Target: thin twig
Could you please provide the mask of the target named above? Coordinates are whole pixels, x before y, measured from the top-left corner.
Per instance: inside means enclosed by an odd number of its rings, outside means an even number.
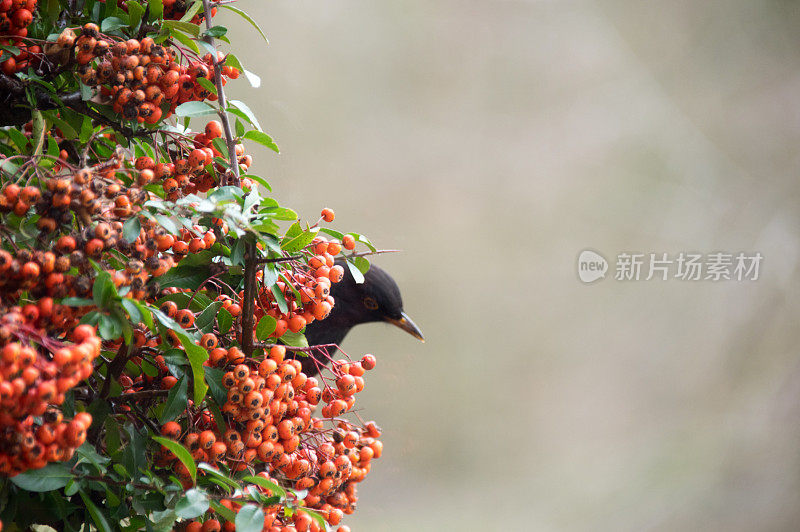
[[[273,258],[261,258],[256,260],[256,263],[259,264],[276,263],[285,262],[302,259],[302,255],[296,255],[292,256]]]
[[[234,179],[233,183],[222,182],[222,185],[232,184],[235,186],[240,186],[239,168],[238,159],[235,148],[235,142],[227,112],[227,102],[223,87],[221,67],[217,55],[213,37],[207,33],[203,39],[207,43],[213,48],[212,59],[219,106],[218,113],[222,123],[227,145],[231,172]],[[212,28],[212,18],[210,4],[209,0],[203,0],[204,11],[205,15],[205,23],[207,31]]]
[[[164,396],[168,395],[169,390],[161,389],[157,389],[153,390],[147,390],[139,392],[134,392],[111,398],[112,401],[121,403],[123,402],[138,401],[138,400]]]

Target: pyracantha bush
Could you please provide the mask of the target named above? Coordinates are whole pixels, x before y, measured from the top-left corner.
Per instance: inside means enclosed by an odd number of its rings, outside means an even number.
[[[371,354],[353,360],[336,346],[307,346],[303,332],[308,323],[326,318],[335,304],[330,287],[342,279],[347,266],[357,278],[370,266],[363,256],[376,251],[365,237],[320,226],[334,220],[333,210],[323,209],[317,222],[301,224],[295,212],[273,199],[268,181],[249,172],[253,161],[245,146],[250,141],[278,150],[245,102],[225,99],[224,85],[242,74],[255,86],[260,82],[232,53],[216,49],[228,31],[212,22],[218,7],[252,18],[227,2],[190,1],[4,0],[0,2],[0,299],[0,518],[13,529],[44,523],[60,530],[78,530],[87,522],[99,530],[349,530],[341,521],[356,508],[357,488],[382,452],[379,427],[354,413],[355,400],[376,360]],[[193,132],[192,117],[216,116]],[[355,252],[358,242],[369,250]]]

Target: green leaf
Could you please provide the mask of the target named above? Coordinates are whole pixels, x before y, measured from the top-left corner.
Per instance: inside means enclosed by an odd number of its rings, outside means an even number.
[[[297,227],[299,228],[299,223],[295,222],[281,242],[281,248],[286,251],[291,252],[295,252],[299,251],[311,243],[319,231],[319,228],[313,228],[298,234],[296,232],[292,232],[292,228]]]
[[[143,322],[143,317],[141,312],[139,308],[133,300],[123,297],[120,302],[123,307],[128,313],[131,323],[137,324]]]
[[[188,383],[184,374],[170,390],[161,415],[159,421],[162,425],[168,421],[173,420],[185,410],[188,402],[187,392],[188,388]]]
[[[225,35],[229,31],[225,26],[216,25],[205,31],[204,35],[214,38],[217,38]]]
[[[273,495],[277,495],[281,497],[281,498],[285,498],[287,493],[285,489],[277,484],[265,478],[256,476],[244,476],[241,480],[248,483],[255,484],[259,486],[267,489],[271,491]]]
[[[217,88],[212,81],[201,77],[196,78],[196,82],[202,86],[206,90],[215,95],[217,94]]]
[[[226,521],[233,522],[236,518],[236,514],[231,510],[217,502],[212,500],[210,504],[216,513],[223,517]]]
[[[278,147],[270,136],[264,132],[252,130],[245,133],[244,138],[255,141],[280,154]]]
[[[264,511],[259,507],[252,504],[247,504],[240,509],[236,516],[235,523],[237,532],[259,532],[262,530],[264,523]]]
[[[56,116],[54,112],[47,115],[48,119],[53,122],[55,126],[59,128],[63,134],[65,139],[70,140],[75,139],[78,135],[75,129],[68,123],[60,117]]]
[[[201,332],[210,332],[211,326],[212,326],[218,311],[222,305],[222,301],[216,301],[205,308],[195,321],[195,325]]]
[[[270,289],[274,296],[277,304],[282,313],[288,312],[288,305],[286,301],[285,297],[283,293],[279,288],[277,284],[275,284],[270,287]]]
[[[222,380],[226,370],[219,368],[205,367],[204,366],[205,378],[212,396],[218,404],[225,404],[227,397],[227,389],[222,384]]]
[[[79,493],[95,525],[100,532],[111,532],[112,530],[106,518],[93,502],[89,496],[81,489]]]
[[[177,29],[171,33],[172,37],[178,40],[182,44],[199,55],[200,51],[198,46],[198,42],[195,41],[190,37],[180,30]]]
[[[92,300],[84,298],[72,297],[66,297],[61,300],[61,305],[73,306],[78,307],[95,305],[95,302]]]
[[[194,483],[196,481],[197,467],[190,453],[184,446],[177,442],[160,436],[152,436],[153,440],[161,444],[172,452],[187,468]]]
[[[217,316],[218,327],[221,334],[225,334],[231,329],[233,322],[233,318],[231,314],[225,309],[220,309],[220,310]]]
[[[181,117],[196,117],[214,114],[216,113],[216,109],[207,103],[199,101],[189,101],[178,106],[175,110],[175,115]]]
[[[208,267],[204,266],[184,266],[182,260],[179,265],[171,269],[166,273],[158,278],[158,284],[163,288],[171,287],[184,288],[195,290],[201,286],[210,274]]]
[[[290,331],[286,331],[279,339],[285,344],[294,347],[308,347],[309,345],[307,339],[303,333],[294,333]]]
[[[135,0],[128,0],[126,4],[127,10],[129,15],[130,21],[129,25],[133,29],[137,28],[141,20],[144,13],[145,9],[140,3]]]
[[[180,20],[183,22],[187,22],[192,20],[196,14],[200,11],[200,9],[203,5],[202,0],[196,0],[186,11],[184,15]]]
[[[30,143],[30,140],[17,129],[15,128],[9,128],[6,132],[9,137],[13,142],[16,146],[18,151],[22,153],[25,151]]]
[[[173,220],[167,216],[162,214],[153,214],[154,217],[163,228],[173,235],[178,235],[179,231],[177,226]]]
[[[25,490],[35,492],[46,492],[64,487],[73,478],[73,474],[69,468],[63,464],[59,463],[52,463],[40,469],[30,470],[19,474],[11,478],[11,482],[17,486]]]
[[[259,321],[256,328],[256,335],[259,340],[262,341],[269,337],[275,330],[277,324],[277,320],[273,317],[268,315],[264,315]]]
[[[363,257],[347,258],[347,266],[356,283],[361,284],[365,281],[364,275],[368,270],[370,265],[368,260]]]
[[[220,7],[222,7],[230,10],[239,15],[251,24],[258,32],[262,37],[267,44],[270,44],[266,36],[260,27],[257,23],[252,17],[242,10],[237,8],[230,5],[224,5]]]
[[[105,307],[116,294],[116,289],[109,273],[105,271],[101,271],[97,275],[94,281],[93,288],[93,300],[98,307]]]
[[[128,23],[120,18],[116,17],[108,17],[103,19],[101,23],[101,31],[104,33],[110,32],[130,25]]]
[[[272,191],[271,185],[262,177],[250,174],[247,174],[239,176],[243,179],[249,179],[256,182],[265,187],[268,191]],[[288,219],[293,220],[297,218],[296,216]],[[288,208],[284,210],[289,210]]]
[[[141,228],[141,224],[138,216],[131,216],[123,225],[123,238],[128,244],[132,243],[140,236]]]
[[[230,488],[236,490],[240,489],[241,487],[238,482],[228,477],[222,473],[215,467],[205,462],[201,462],[198,466],[198,469],[203,470],[211,476],[219,480],[225,485]],[[234,520],[232,518],[228,520]]]
[[[238,100],[229,100],[228,103],[229,103],[227,111],[231,112],[244,119],[253,125],[261,132],[261,127],[255,115],[249,107],[245,103]]]
[[[197,345],[189,338],[179,334],[182,344],[187,353],[192,370],[194,386],[194,400],[196,404],[200,404],[203,400],[209,387],[205,384],[204,377],[204,368],[203,364],[208,358],[208,352],[203,348]]]
[[[149,20],[154,21],[163,18],[163,0],[148,0],[149,12]]]
[[[209,498],[205,492],[196,488],[192,488],[187,491],[182,499],[178,501],[175,507],[175,512],[178,517],[186,519],[197,517],[205,513],[209,507]]]
[[[194,37],[199,37],[199,26],[195,24],[189,22],[170,20],[163,20],[162,27],[166,29],[170,34],[170,35],[174,35],[174,30],[179,30],[184,32]]]
[[[99,319],[98,330],[100,337],[106,340],[112,340],[117,338],[123,334],[123,327],[116,316],[113,315],[101,314]]]

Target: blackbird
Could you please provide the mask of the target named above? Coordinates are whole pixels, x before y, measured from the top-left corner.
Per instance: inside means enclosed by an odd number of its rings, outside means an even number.
[[[374,322],[389,322],[424,342],[424,338],[419,328],[405,313],[399,288],[393,278],[384,270],[373,264],[365,274],[363,283],[357,283],[342,259],[336,261],[344,267],[345,273],[341,281],[331,286],[331,294],[334,299],[334,306],[329,316],[322,320],[312,322],[306,326],[305,334],[310,346],[329,344],[340,344],[352,327],[360,324]],[[303,372],[310,376],[318,373],[316,365],[310,357],[300,356]],[[323,363],[327,362],[322,354],[313,349],[309,354]]]

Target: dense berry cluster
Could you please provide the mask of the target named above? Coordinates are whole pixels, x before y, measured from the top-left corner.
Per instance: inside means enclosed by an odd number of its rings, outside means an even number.
[[[222,136],[222,126],[218,121],[212,120],[205,127],[205,131],[192,136],[192,143],[187,147],[185,142],[176,142],[170,145],[174,150],[175,156],[168,161],[158,163],[148,156],[142,156],[136,159],[135,166],[140,172],[140,180],[160,184],[168,200],[173,201],[188,194],[203,193],[220,184],[218,176],[223,174],[225,170],[219,162],[215,162],[213,158],[223,156],[213,144],[213,140]],[[252,156],[245,154],[243,144],[236,144],[235,150],[242,173],[246,173],[252,163]]]
[[[4,74],[9,75],[25,70],[30,62],[38,60],[41,47],[37,45],[26,46],[23,40],[28,34],[28,27],[33,20],[33,15],[37,8],[38,0],[0,0],[0,33],[3,37],[0,41],[0,45],[12,45],[20,48],[19,54],[13,55],[7,51],[0,51],[0,68]]]
[[[181,442],[198,462],[203,461],[237,471],[247,470],[277,484],[307,491],[304,506],[318,511],[330,525],[338,525],[344,515],[354,512],[357,500],[356,484],[364,479],[371,467],[371,460],[381,455],[380,431],[373,422],[356,424],[340,417],[354,407],[356,393],[364,388],[364,371],[375,366],[374,356],[366,355],[358,363],[343,359],[330,361],[326,376],[321,374],[320,381],[303,373],[297,360],[286,360],[286,347],[278,345],[270,348],[263,358],[248,358],[237,348],[213,348],[209,362],[227,369],[222,382],[227,392],[227,400],[222,407],[227,429],[221,432],[210,411],[191,407],[186,411],[183,423],[172,421],[165,423],[160,430],[164,436]],[[321,530],[307,513],[300,511],[287,518],[279,504],[267,508],[264,524],[265,530],[278,531],[284,526],[294,526],[297,531]],[[191,484],[190,474],[172,452],[163,446],[156,458],[157,464],[167,468],[187,485]],[[209,515],[207,520],[187,523],[187,530],[210,530],[219,523]],[[326,404],[321,410],[322,417],[313,417],[319,403]],[[239,507],[234,501],[222,501],[236,512]]]
[[[102,34],[96,24],[88,23],[81,28],[79,37],[70,27],[62,31],[57,41],[45,49],[49,56],[68,51],[78,64],[77,73],[84,84],[97,89],[117,113],[127,120],[156,125],[162,118],[168,118],[177,106],[188,101],[209,99],[216,100],[216,95],[201,83],[200,78],[212,84],[213,74],[213,59],[210,53],[181,64],[175,48],[158,44],[151,38],[121,40]],[[223,66],[223,76],[237,78],[240,72],[229,66]],[[224,61],[224,55],[219,54],[218,60]]]
[[[74,343],[68,344],[48,337],[43,330],[39,329],[30,309],[15,307],[4,310],[0,327],[0,439],[0,475],[14,475],[26,470],[44,467],[48,462],[68,460],[76,448],[84,442],[92,419],[88,413],[78,413],[71,422],[64,422],[59,406],[64,402],[65,393],[91,374],[93,370],[92,362],[100,353],[101,342],[90,325],[81,325],[72,330],[70,338]]]

